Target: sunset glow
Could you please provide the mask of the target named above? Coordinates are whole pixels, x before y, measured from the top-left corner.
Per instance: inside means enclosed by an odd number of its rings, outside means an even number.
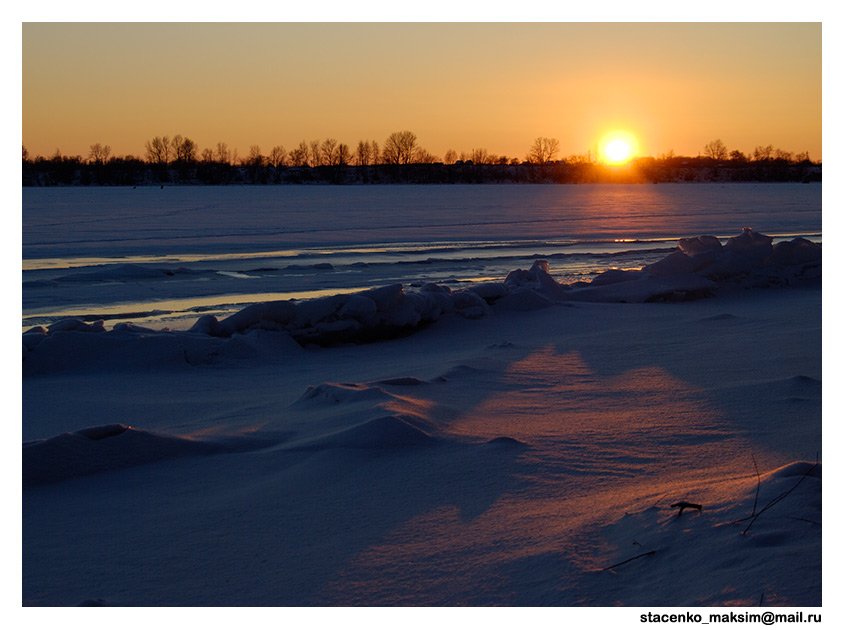
[[[814,23],[237,23],[24,23],[22,24],[22,141],[31,156],[78,155],[87,158],[91,144],[108,145],[113,156],[144,156],[145,143],[153,137],[181,135],[196,142],[200,152],[223,143],[244,158],[255,145],[266,155],[276,145],[291,151],[301,143],[332,138],[354,149],[361,139],[383,143],[390,133],[408,129],[431,155],[444,161],[449,150],[469,160],[474,149],[522,161],[537,136],[559,140],[557,159],[590,154],[615,165],[632,156],[699,155],[707,143],[719,137],[728,147],[750,155],[759,144],[821,160],[821,23]],[[608,128],[626,129],[637,134],[626,156],[621,143],[606,154],[597,145]],[[341,63],[354,50],[354,64]]]
[[[599,152],[600,160],[610,165],[620,165],[625,163],[637,155],[639,151],[637,139],[632,133],[625,131],[612,131],[605,135],[602,139],[599,145]]]

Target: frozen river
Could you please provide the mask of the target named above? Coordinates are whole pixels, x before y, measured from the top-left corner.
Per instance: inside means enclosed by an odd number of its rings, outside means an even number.
[[[455,287],[484,280],[504,278],[510,270],[529,267],[536,258],[548,259],[552,274],[561,281],[587,280],[609,268],[637,268],[666,256],[679,237],[708,234],[729,238],[746,226],[775,237],[822,239],[822,185],[744,183],[738,184],[578,185],[326,186],[79,188],[24,188],[23,193],[23,327],[50,323],[69,316],[183,329],[189,327],[201,313],[225,315],[255,301],[304,298],[396,283],[416,286],[431,281]]]

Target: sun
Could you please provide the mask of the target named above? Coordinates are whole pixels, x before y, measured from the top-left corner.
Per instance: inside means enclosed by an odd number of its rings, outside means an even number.
[[[638,154],[639,149],[636,137],[630,132],[619,130],[615,130],[605,134],[599,144],[599,150],[600,158],[606,163],[610,165],[621,165],[626,163]]]

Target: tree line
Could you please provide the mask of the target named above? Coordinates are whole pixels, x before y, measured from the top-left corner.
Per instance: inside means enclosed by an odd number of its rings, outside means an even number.
[[[655,157],[635,158],[625,165],[611,167],[600,163],[593,151],[558,159],[560,143],[556,138],[537,137],[522,159],[489,153],[484,147],[458,153],[450,148],[441,160],[421,146],[413,131],[392,132],[381,144],[374,140],[360,140],[354,148],[333,138],[301,142],[290,150],[277,144],[266,155],[258,145],[252,145],[246,155],[241,156],[224,142],[218,142],[215,147],[202,149],[191,139],[182,135],[156,136],[145,142],[144,156],[113,156],[109,146],[101,143],[90,144],[88,156],[63,156],[59,150],[49,158],[38,156],[32,158],[24,145],[22,174],[24,186],[75,185],[215,184],[382,183],[473,183],[496,182],[533,183],[665,182],[678,181],[821,181],[821,164],[811,160],[807,152],[793,154],[769,145],[756,147],[750,155],[729,148],[719,139],[708,142],[698,156],[677,156],[672,152]]]

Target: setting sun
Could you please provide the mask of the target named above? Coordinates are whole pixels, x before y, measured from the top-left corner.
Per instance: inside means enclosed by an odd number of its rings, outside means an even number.
[[[606,163],[612,165],[620,165],[625,163],[637,155],[639,149],[637,140],[635,136],[628,131],[616,131],[608,132],[602,139],[599,145],[599,151],[601,159]]]

